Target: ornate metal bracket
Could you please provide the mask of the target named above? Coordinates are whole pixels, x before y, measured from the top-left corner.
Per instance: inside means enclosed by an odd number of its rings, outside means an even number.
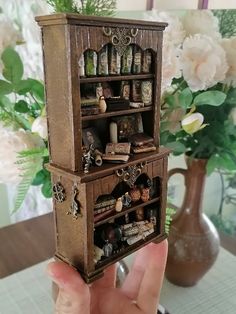
[[[60,203],[64,202],[66,198],[66,194],[65,190],[63,186],[60,182],[58,182],[53,185],[53,196],[56,201]]]
[[[73,196],[72,203],[70,209],[67,213],[67,215],[72,215],[73,219],[77,220],[80,217],[82,217],[81,211],[81,207],[80,203],[77,199],[79,192],[79,191],[76,185],[73,188]]]
[[[131,42],[132,38],[136,37],[138,33],[138,29],[134,29],[134,28],[131,29],[119,28],[103,27],[103,32],[105,36],[111,37],[111,41],[120,56],[122,56],[124,53],[127,47]]]
[[[142,172],[144,167],[146,166],[147,162],[143,162],[133,166],[129,166],[125,168],[120,169],[116,171],[116,175],[129,185],[131,187],[133,187],[135,182],[139,176]]]

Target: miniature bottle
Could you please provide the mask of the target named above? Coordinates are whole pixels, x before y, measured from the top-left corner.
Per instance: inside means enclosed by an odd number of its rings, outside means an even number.
[[[104,253],[105,258],[106,257],[110,257],[112,255],[113,247],[111,243],[110,244],[108,240],[106,240],[106,244],[104,245],[102,249]]]
[[[108,49],[107,45],[103,47],[98,54],[98,75],[104,76],[108,75]]]
[[[104,96],[101,96],[99,100],[99,105],[100,113],[105,113],[107,109],[107,106]]]
[[[97,74],[97,53],[95,51],[91,50],[87,50],[85,53],[85,70],[86,76],[96,76]]]
[[[151,73],[152,59],[152,53],[150,51],[146,50],[145,50],[143,54],[142,70],[143,73]]]
[[[84,54],[82,54],[80,59],[79,60],[78,64],[79,66],[79,75],[80,77],[84,77],[85,75],[85,67]]]
[[[139,47],[135,45],[133,51],[133,57],[132,72],[133,74],[137,74],[141,73],[142,59],[142,51],[140,47],[139,49]]]
[[[122,197],[118,198],[116,202],[115,207],[116,212],[121,212],[123,207],[123,203],[121,198]]]
[[[111,122],[109,126],[110,132],[110,142],[113,143],[118,143],[118,132],[117,123],[115,122]]]
[[[131,72],[133,56],[132,46],[128,46],[124,53],[122,57],[122,61],[121,72],[123,74],[130,74]]]
[[[114,46],[112,44],[109,49],[109,74],[112,75],[119,75],[121,70],[121,58]]]

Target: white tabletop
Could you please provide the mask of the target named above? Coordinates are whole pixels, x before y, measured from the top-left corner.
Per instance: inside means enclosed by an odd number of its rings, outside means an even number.
[[[181,288],[173,285],[166,281],[162,289],[161,302],[172,314],[232,314],[236,313],[236,256],[232,255],[223,249],[221,249],[220,254],[215,265],[199,283],[198,285],[192,288]],[[39,264],[1,280],[0,281],[0,314],[49,314],[53,313],[53,303],[51,297],[51,284],[45,273],[45,269],[47,261]]]

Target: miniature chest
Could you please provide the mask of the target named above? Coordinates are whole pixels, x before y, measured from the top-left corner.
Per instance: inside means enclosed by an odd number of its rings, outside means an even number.
[[[165,220],[168,150],[159,146],[160,102],[162,46],[163,30],[167,24],[159,23],[95,17],[88,17],[71,14],[57,14],[37,18],[42,31],[49,136],[50,162],[48,168],[52,174],[54,211],[56,234],[56,257],[76,267],[88,283],[102,276],[105,268],[152,241],[159,242],[166,238],[165,229]]]

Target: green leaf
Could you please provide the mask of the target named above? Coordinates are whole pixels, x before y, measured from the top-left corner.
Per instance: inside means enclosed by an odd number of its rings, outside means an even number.
[[[11,93],[13,89],[11,84],[3,80],[0,80],[0,95],[6,95]]]
[[[47,198],[51,198],[52,196],[52,187],[50,178],[48,178],[44,183],[41,189],[42,194]]]
[[[181,154],[185,152],[186,150],[186,148],[184,144],[180,142],[174,141],[176,142],[170,142],[165,144],[166,147],[170,148],[173,152],[173,153],[177,154]]]
[[[42,104],[46,103],[45,102],[44,85],[39,81],[32,79],[28,79],[32,85],[31,92],[33,96],[36,100]]]
[[[3,62],[4,67],[3,71],[3,75],[6,79],[14,84],[18,84],[21,79],[22,78],[24,69],[23,68],[23,64],[19,55],[13,48],[7,47],[3,52],[1,57]]]
[[[175,95],[172,95],[170,94],[166,96],[164,100],[165,104],[166,103],[171,107],[175,107],[176,105],[176,100]]]
[[[47,170],[43,169],[38,172],[37,173],[32,183],[32,185],[37,186],[43,184],[46,179],[48,178],[48,174]]]
[[[31,91],[32,89],[32,87],[34,83],[31,79],[26,79],[28,80],[22,80],[18,83],[15,86],[15,91],[20,95],[25,95]]]
[[[179,97],[179,101],[181,105],[181,107],[188,108],[191,106],[193,100],[193,96],[191,91],[190,88],[186,87],[188,88],[186,88],[180,93]]]
[[[220,91],[214,90],[216,91],[208,91],[201,93],[195,97],[194,102],[195,105],[198,106],[204,105],[219,106],[224,103],[224,102],[226,98],[226,94]]]
[[[226,102],[228,104],[232,105],[236,105],[236,88],[234,88],[230,90],[227,95]]]
[[[15,111],[19,112],[20,113],[27,113],[29,110],[28,104],[27,102],[23,100],[19,100],[15,105],[14,107]]]

